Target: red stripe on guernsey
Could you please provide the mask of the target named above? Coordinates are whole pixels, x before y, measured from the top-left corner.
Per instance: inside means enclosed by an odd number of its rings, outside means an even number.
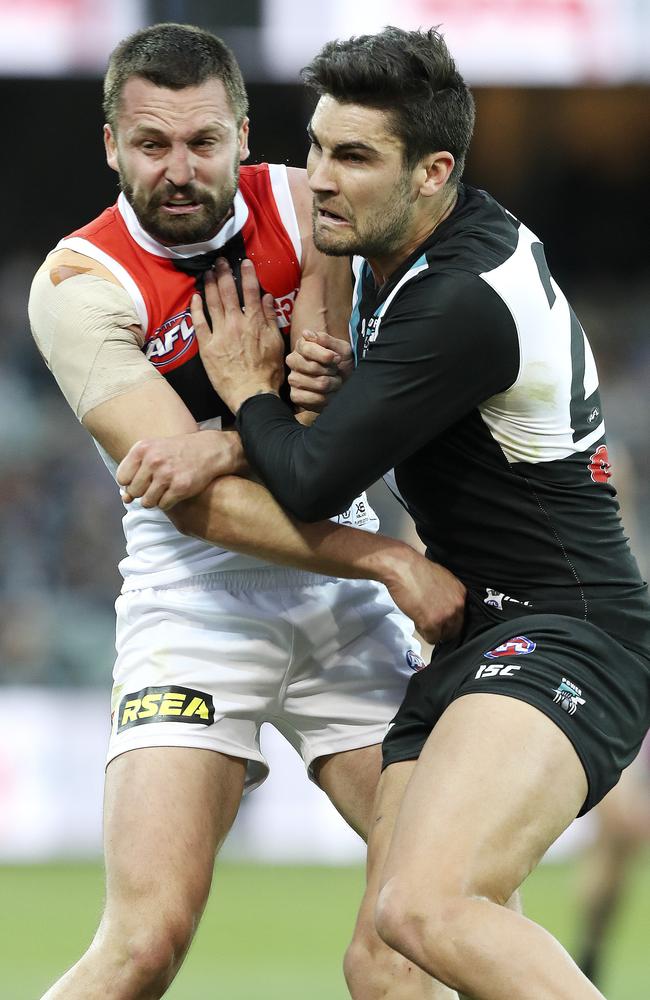
[[[169,257],[159,256],[144,249],[133,238],[117,206],[113,205],[92,222],[69,235],[85,239],[118,263],[128,272],[140,291],[147,311],[148,323],[145,350],[148,358],[163,374],[179,367],[196,355],[198,348],[192,327],[189,306],[195,287],[194,278],[177,270]],[[247,256],[255,265],[259,281],[263,288],[274,296],[279,324],[284,334],[288,334],[293,303],[300,281],[300,267],[292,241],[284,225],[274,197],[267,164],[241,167],[239,190],[248,208],[248,216],[241,231]]]

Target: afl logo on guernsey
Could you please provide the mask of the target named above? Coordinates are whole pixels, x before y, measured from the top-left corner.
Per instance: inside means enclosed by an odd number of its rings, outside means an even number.
[[[195,354],[198,348],[189,309],[166,320],[152,335],[147,341],[144,350],[145,356],[154,366],[163,372],[175,367],[180,362],[181,358],[185,361]]]
[[[274,299],[274,304],[279,329],[289,328],[291,325],[291,320],[296,296],[299,289],[294,289],[292,292]]]
[[[533,652],[536,647],[536,643],[524,636],[515,636],[491,650],[484,653],[485,658],[493,659],[517,655],[525,655]]]
[[[421,671],[426,665],[424,659],[417,654],[414,650],[410,649],[406,653],[406,658],[408,666],[414,671]]]

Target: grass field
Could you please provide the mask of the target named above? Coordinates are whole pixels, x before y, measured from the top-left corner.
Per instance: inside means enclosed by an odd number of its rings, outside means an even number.
[[[260,867],[225,864],[218,867],[212,897],[190,955],[168,995],[173,1000],[340,1000],[347,998],[339,961],[349,936],[364,877],[358,868],[310,868]],[[51,981],[76,959],[90,939],[102,902],[102,872],[95,863],[0,868],[0,994],[4,1000],[36,1000]],[[650,856],[634,871],[625,907],[617,920],[610,950],[605,988],[608,1000],[647,1000],[650,996]],[[569,864],[545,865],[527,881],[524,897],[527,913],[553,931],[570,948],[575,920],[575,874]]]

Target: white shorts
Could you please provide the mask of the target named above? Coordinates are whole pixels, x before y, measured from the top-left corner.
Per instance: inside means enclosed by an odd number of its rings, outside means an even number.
[[[396,608],[384,586],[370,581],[335,580],[278,568],[198,576],[183,584],[126,592],[117,599],[117,659],[115,664],[109,761],[121,753],[141,747],[175,746],[211,749],[248,760],[246,788],[258,786],[268,775],[268,764],[260,750],[260,726],[267,721],[277,728],[302,756],[308,769],[317,757],[380,743],[401,701],[411,672],[421,663],[411,621]]]

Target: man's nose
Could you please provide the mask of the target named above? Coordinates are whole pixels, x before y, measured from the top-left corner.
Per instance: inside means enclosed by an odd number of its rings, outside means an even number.
[[[178,146],[171,149],[166,163],[165,178],[176,187],[183,187],[192,181],[195,175],[195,171],[192,153],[184,146]]]
[[[316,159],[308,160],[308,178],[310,187],[313,193],[322,192],[334,193],[338,190],[332,166],[331,160],[322,155]]]

